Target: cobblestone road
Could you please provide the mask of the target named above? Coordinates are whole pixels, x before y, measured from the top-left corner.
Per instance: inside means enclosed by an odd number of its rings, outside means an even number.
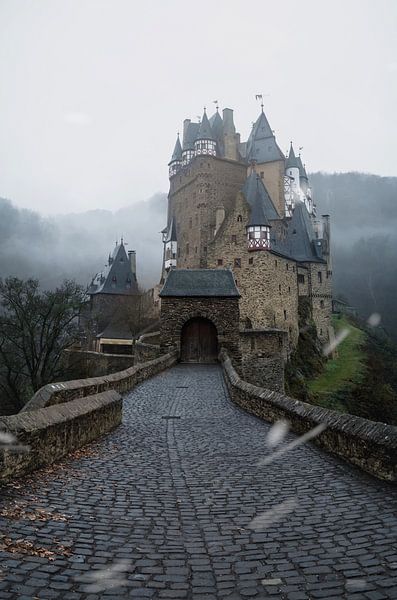
[[[178,366],[137,387],[125,400],[123,425],[73,458],[3,491],[2,507],[8,517],[17,500],[21,518],[1,518],[2,542],[17,549],[30,541],[29,553],[44,548],[56,554],[48,557],[2,552],[0,598],[39,599],[155,598],[207,600],[219,598],[279,598],[291,600],[326,598],[378,599],[397,598],[396,491],[310,446],[301,446],[266,467],[257,467],[257,461],[267,453],[265,439],[270,426],[237,409],[227,397],[220,369],[215,366]],[[262,531],[251,530],[250,521],[281,503],[292,512],[277,517]]]

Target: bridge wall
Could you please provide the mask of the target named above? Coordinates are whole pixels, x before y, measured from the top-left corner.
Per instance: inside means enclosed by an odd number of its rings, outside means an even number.
[[[71,452],[110,431],[121,423],[122,415],[122,398],[117,392],[111,390],[85,398],[81,398],[70,402],[0,418],[0,429],[10,432],[16,437],[18,446],[29,447],[29,451],[21,452],[14,452],[10,449],[0,450],[0,482],[4,482],[32,471],[42,466],[50,464]]]
[[[320,424],[326,424],[326,429],[312,440],[315,444],[359,467],[378,478],[394,482],[397,480],[397,428],[386,424],[374,422],[365,419],[312,405],[296,400],[277,392],[262,387],[258,387],[242,380],[233,367],[231,361],[226,352],[222,350],[220,356],[224,371],[225,378],[232,400],[238,405],[249,412],[269,422],[274,422],[281,419],[286,420],[290,423],[291,430],[298,434],[303,434]]]
[[[119,372],[100,377],[75,380],[51,384],[48,384],[37,391],[30,401],[25,405],[21,412],[26,412],[53,405],[71,401],[72,400],[89,396],[111,389],[121,392],[126,392],[142,381],[173,365],[177,362],[177,354],[172,352],[161,356],[153,360],[137,364]]]

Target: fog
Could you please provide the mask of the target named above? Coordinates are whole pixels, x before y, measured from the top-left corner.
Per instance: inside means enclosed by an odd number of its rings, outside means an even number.
[[[128,244],[127,249],[136,249],[138,281],[146,289],[159,282],[162,254],[161,231],[166,222],[166,194],[158,194],[145,201],[137,202],[116,211],[94,210],[77,214],[44,217],[33,211],[17,208],[8,200],[0,200],[0,276],[15,275],[24,278],[36,276],[44,287],[52,287],[66,278],[73,278],[86,286],[94,274],[102,269],[117,240],[122,236]],[[397,340],[397,178],[358,173],[329,174],[313,173],[310,177],[318,207],[318,214],[330,214],[335,295],[342,295],[366,317],[373,312],[380,312],[384,326]]]
[[[134,249],[137,253],[137,270],[138,282],[143,288],[147,288],[158,282],[160,276],[162,252],[161,231],[166,223],[166,194],[158,194],[146,201],[138,202],[113,212],[106,210],[91,210],[83,213],[44,217],[33,211],[17,208],[10,201],[0,198],[0,276],[14,275],[23,278],[33,277],[39,279],[43,287],[52,287],[66,278],[73,278],[83,285],[87,285],[93,276],[102,269],[115,245],[116,239],[123,237],[128,249]]]

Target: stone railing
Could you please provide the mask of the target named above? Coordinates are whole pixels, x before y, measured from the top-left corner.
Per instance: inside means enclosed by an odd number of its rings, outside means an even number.
[[[111,430],[121,423],[122,415],[122,397],[115,391],[110,390],[86,398],[82,398],[68,402],[6,417],[0,417],[0,430],[6,431],[14,436],[19,449],[13,449],[12,444],[4,444],[0,452],[0,482],[5,482],[60,459],[72,451],[92,441]]]
[[[137,384],[176,363],[177,359],[176,353],[169,353],[149,361],[137,364],[119,372],[99,377],[48,384],[37,391],[30,401],[25,405],[21,412],[25,412],[61,403],[68,402],[77,398],[81,398],[106,391],[110,389],[123,393],[131,389]]]
[[[135,347],[134,349],[136,362],[139,362],[147,360],[151,360],[161,355],[161,351],[159,343],[159,338],[160,334],[158,331],[141,335],[135,343]]]
[[[30,447],[28,452],[13,451],[13,441],[10,445],[2,443],[0,447],[0,482],[4,482],[29,472],[39,467],[53,462],[109,431],[121,423],[122,415],[122,399],[119,392],[125,392],[133,388],[137,384],[171,366],[177,362],[177,352],[167,354],[153,360],[130,367],[123,371],[106,376],[46,385],[38,391],[20,413],[5,417],[0,417],[0,430],[13,435],[16,439],[15,444],[20,447]]]
[[[397,428],[386,424],[370,421],[365,419],[312,405],[289,397],[283,394],[250,384],[242,380],[235,370],[226,352],[222,349],[220,356],[223,367],[226,383],[233,401],[242,408],[262,419],[271,422],[283,419],[289,422],[291,430],[298,434],[304,434],[321,423],[327,427],[317,436],[312,440],[315,444],[357,466],[378,478],[393,482],[397,481]]]

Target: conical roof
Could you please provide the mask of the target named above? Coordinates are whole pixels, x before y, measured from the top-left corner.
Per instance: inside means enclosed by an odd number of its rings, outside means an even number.
[[[286,164],[286,169],[291,168],[298,168],[299,170],[299,164],[298,160],[295,155],[292,143],[291,141],[290,149]]]
[[[255,160],[258,164],[280,160],[284,160],[285,158],[276,141],[275,137],[264,112],[262,111],[253,127],[247,142],[247,151],[246,156],[247,160]]]
[[[303,178],[308,179],[308,177],[304,166],[301,159],[300,154],[297,158],[298,165],[299,169],[300,178]]]
[[[200,126],[197,137],[197,140],[211,140],[215,141],[215,139],[212,131],[211,126],[209,121],[205,109],[203,115],[200,125]]]
[[[269,221],[274,220],[279,220],[280,218],[276,210],[268,192],[261,179],[254,171],[247,178],[242,189],[245,197],[251,208],[251,215],[249,225],[269,225]]]
[[[176,225],[174,217],[172,217],[172,218],[169,225],[167,229],[167,235],[165,241],[165,242],[176,241],[177,241],[176,229]]]
[[[170,163],[171,163],[175,161],[181,161],[182,159],[182,147],[180,141],[179,135],[178,133],[173,153],[171,159]]]
[[[124,246],[122,242],[116,245],[113,252],[109,263],[102,273],[98,273],[94,278],[88,291],[89,294],[105,293],[108,294],[134,294],[138,293],[138,287],[136,278],[136,274],[131,271],[131,264]]]

